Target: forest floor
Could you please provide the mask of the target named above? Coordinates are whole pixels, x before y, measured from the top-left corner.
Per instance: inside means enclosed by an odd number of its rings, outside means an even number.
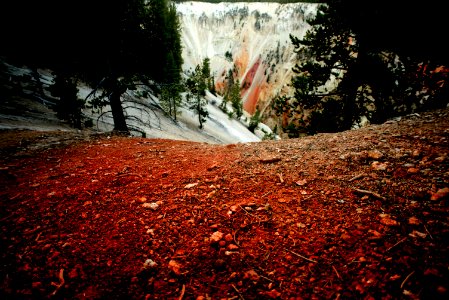
[[[20,130],[0,130],[0,299],[331,299],[449,299],[449,108],[335,134],[320,134],[299,139],[223,145],[156,139],[133,138],[76,132],[44,132]]]

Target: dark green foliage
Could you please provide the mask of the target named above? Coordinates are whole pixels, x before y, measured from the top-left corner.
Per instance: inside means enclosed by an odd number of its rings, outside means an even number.
[[[250,122],[248,128],[250,131],[254,133],[254,131],[258,125],[261,121],[261,117],[260,112],[259,110],[256,110],[255,114],[250,118]]]
[[[218,3],[223,2],[260,2],[279,3],[293,3],[302,2],[315,3],[319,3],[323,1],[311,0],[263,0],[248,0],[244,1],[240,0],[176,0],[173,2],[186,2],[190,1],[199,2]]]
[[[423,106],[423,100],[416,97],[422,90],[428,90],[436,78],[423,74],[416,73],[421,63],[432,71],[442,60],[437,51],[422,51],[418,53],[412,47],[408,50],[394,39],[409,43],[403,36],[407,32],[398,31],[396,26],[389,32],[389,26],[398,25],[388,10],[399,11],[383,2],[363,3],[352,0],[331,0],[320,6],[315,18],[309,21],[312,27],[301,40],[291,35],[291,40],[298,55],[298,62],[293,70],[296,75],[291,81],[295,92],[293,98],[281,97],[273,101],[273,107],[279,116],[283,116],[285,132],[294,137],[306,133],[342,131],[348,129],[365,117],[371,122],[382,122],[395,115],[421,109],[430,103],[437,104],[434,99],[442,99],[447,90],[433,84],[438,91],[429,95]],[[421,84],[426,79],[432,82]],[[410,13],[408,6],[403,9]],[[405,18],[405,22],[413,21]]]
[[[232,53],[230,51],[226,51],[225,56],[226,59],[231,62],[233,61]]]
[[[235,64],[233,69],[228,70],[228,73],[226,77],[226,82],[225,93],[223,101],[220,106],[221,110],[228,114],[229,118],[235,117],[240,118],[243,114],[243,104],[242,99],[240,93],[240,83],[239,79],[234,79],[234,74],[238,73],[237,72]],[[227,103],[230,103],[232,107],[232,111],[228,111]]]
[[[228,92],[225,96],[225,101],[231,103],[233,110],[237,119],[241,117],[243,114],[243,104],[242,99],[240,93],[240,83],[239,79],[236,79],[235,82],[231,83],[231,85],[229,88]]]
[[[202,74],[204,78],[206,86],[206,88],[210,91],[214,93],[215,92],[215,88],[214,79],[212,75],[211,74],[210,64],[210,60],[207,56],[203,61],[202,66]]]
[[[174,5],[165,0],[127,0],[107,1],[103,0],[91,1],[83,0],[72,2],[51,0],[33,1],[24,4],[16,1],[1,4],[0,11],[2,15],[0,31],[2,38],[1,54],[19,63],[54,69],[58,73],[64,73],[68,77],[79,78],[93,87],[97,91],[89,96],[93,107],[102,107],[106,102],[110,105],[114,121],[114,130],[128,132],[126,117],[121,104],[122,95],[129,89],[134,89],[136,85],[170,82],[175,85],[180,83],[180,72],[182,63],[179,25]],[[179,95],[179,89],[169,93]],[[108,101],[100,100],[105,97]]]
[[[54,82],[50,89],[51,95],[60,99],[56,103],[55,110],[59,118],[68,122],[72,126],[81,130],[83,118],[82,115],[82,110],[85,106],[85,100],[78,98],[77,93],[78,95],[77,81],[70,77],[66,77],[62,75],[58,75],[54,78]]]
[[[201,130],[203,127],[203,123],[207,121],[207,117],[209,114],[207,110],[207,100],[204,98],[205,94],[205,90],[210,88],[210,71],[209,58],[204,58],[202,65],[197,65],[193,74],[187,80],[186,84],[188,92],[187,95],[187,101],[189,104],[189,108],[191,109],[198,115],[199,127]]]

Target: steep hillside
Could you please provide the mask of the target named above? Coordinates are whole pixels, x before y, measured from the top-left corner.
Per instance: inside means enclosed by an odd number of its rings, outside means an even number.
[[[180,108],[177,123],[168,117],[160,107],[158,98],[151,94],[149,98],[138,98],[132,91],[128,91],[122,98],[123,107],[125,107],[125,112],[129,117],[128,124],[134,128],[138,128],[140,132],[133,132],[140,135],[143,131],[147,137],[225,144],[240,142],[251,142],[260,141],[265,134],[260,130],[255,132],[261,134],[257,135],[247,129],[246,123],[231,119],[217,107],[222,99],[209,93],[207,95],[208,103],[207,108],[209,115],[203,129],[199,130],[197,116],[187,108],[186,102]],[[52,130],[76,131],[66,123],[57,118],[56,113],[52,108],[59,99],[51,96],[48,88],[53,82],[52,70],[44,69],[31,70],[28,66],[21,66],[10,64],[0,57],[0,129],[23,129],[47,131]],[[93,127],[88,130],[103,132],[107,132],[113,129],[112,113],[107,105],[103,110],[94,112],[88,107],[83,112],[86,119],[92,121]],[[79,83],[78,97],[85,99],[93,89]],[[266,132],[272,132],[267,128],[263,127]],[[138,106],[142,101],[145,105]]]
[[[448,299],[449,292],[449,109],[395,119],[384,124],[335,134],[321,134],[300,139],[241,144],[219,145],[168,140],[98,136],[84,136],[78,133],[13,131],[0,131],[0,265],[0,298],[5,299],[391,299]]]

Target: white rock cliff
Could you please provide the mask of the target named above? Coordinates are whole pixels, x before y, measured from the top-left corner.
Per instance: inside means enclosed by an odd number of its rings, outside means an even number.
[[[235,74],[241,84],[241,93],[244,104],[244,109],[252,115],[257,109],[263,114],[268,115],[270,100],[279,94],[286,94],[290,92],[287,86],[290,82],[293,67],[296,60],[296,56],[289,34],[302,38],[310,27],[307,20],[315,15],[318,4],[308,3],[292,3],[288,4],[270,3],[221,3],[215,4],[200,2],[184,2],[177,4],[177,10],[180,16],[182,32],[183,55],[184,61],[183,70],[187,73],[192,70],[207,57],[210,59],[212,74],[215,80],[217,90],[222,92],[226,75],[235,67]]]

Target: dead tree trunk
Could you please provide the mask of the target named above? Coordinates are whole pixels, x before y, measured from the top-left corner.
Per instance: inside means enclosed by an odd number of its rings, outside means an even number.
[[[114,131],[128,134],[129,132],[121,101],[121,95],[126,91],[126,87],[121,86],[119,82],[115,79],[112,79],[111,88],[111,92],[109,96],[109,100],[114,123]]]

